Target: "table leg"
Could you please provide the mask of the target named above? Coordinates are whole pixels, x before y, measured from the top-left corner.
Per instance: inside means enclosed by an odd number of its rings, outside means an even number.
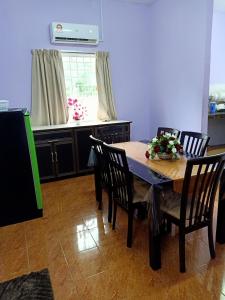
[[[149,227],[149,259],[150,265],[153,270],[157,270],[161,268],[161,238],[160,234],[156,235],[155,236]]]
[[[150,265],[153,270],[157,270],[161,268],[161,244],[160,223],[160,204],[159,191],[157,187],[157,186],[152,185],[150,189],[150,203],[151,203],[148,211],[149,237],[149,261]]]

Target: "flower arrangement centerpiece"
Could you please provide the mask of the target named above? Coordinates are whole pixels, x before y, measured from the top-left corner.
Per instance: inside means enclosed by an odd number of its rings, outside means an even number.
[[[160,135],[153,138],[148,145],[148,149],[144,155],[148,158],[154,159],[156,155],[161,159],[177,159],[179,154],[183,152],[183,148],[176,136],[170,134],[170,133],[167,133]]]
[[[84,106],[76,99],[69,98],[68,101],[68,103],[69,107],[73,109],[72,116],[73,120],[77,121],[82,120],[87,116],[87,110],[86,106]]]

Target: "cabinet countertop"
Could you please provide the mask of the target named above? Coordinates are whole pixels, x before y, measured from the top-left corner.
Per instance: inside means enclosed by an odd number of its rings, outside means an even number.
[[[119,120],[116,120],[112,121],[81,121],[78,123],[71,123],[55,125],[36,126],[32,126],[32,130],[35,131],[49,130],[60,129],[74,128],[85,127],[96,126],[107,125],[116,124],[127,123],[131,123],[131,121]]]
[[[221,111],[221,112],[218,111],[214,113],[209,113],[208,116],[209,118],[224,117],[225,117],[225,111]]]

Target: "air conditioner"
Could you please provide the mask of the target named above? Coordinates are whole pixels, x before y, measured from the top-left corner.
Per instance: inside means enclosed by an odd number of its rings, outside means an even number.
[[[94,25],[78,24],[66,23],[56,22],[52,22],[50,25],[51,43],[58,44],[56,43],[71,44],[80,44],[97,45],[99,41],[99,35],[98,26]]]

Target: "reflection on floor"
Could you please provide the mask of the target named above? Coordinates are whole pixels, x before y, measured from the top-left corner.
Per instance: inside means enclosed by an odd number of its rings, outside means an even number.
[[[216,244],[216,257],[214,261],[210,259],[207,240],[207,231],[204,229],[188,236],[186,245],[187,253],[187,273],[183,274],[179,273],[178,254],[178,242],[177,235],[163,237],[162,244],[162,269],[156,272],[150,269],[148,259],[148,233],[146,221],[135,221],[134,240],[132,249],[126,248],[127,218],[126,212],[119,210],[117,227],[115,231],[111,230],[111,225],[107,223],[107,199],[104,195],[104,211],[98,211],[95,201],[93,176],[85,176],[77,178],[69,179],[42,185],[44,201],[44,218],[0,228],[0,281],[6,280],[33,271],[48,267],[56,299],[64,300],[71,299],[168,299],[225,299],[225,246]]]

